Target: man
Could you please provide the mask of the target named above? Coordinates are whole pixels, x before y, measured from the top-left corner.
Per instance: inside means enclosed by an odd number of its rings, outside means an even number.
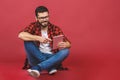
[[[40,72],[43,70],[47,70],[49,73],[50,74],[57,72],[56,67],[62,63],[64,59],[66,59],[69,54],[69,49],[71,45],[69,41],[65,36],[59,27],[58,27],[54,25],[49,22],[49,13],[48,9],[44,6],[41,6],[37,7],[35,11],[36,17],[36,22],[31,23],[31,24],[21,31],[20,32],[18,36],[18,37],[24,41],[24,44],[27,56],[29,63],[32,67],[31,68],[27,70],[30,75],[37,78],[38,77],[40,76]],[[57,48],[57,49],[52,50],[53,46],[53,37],[55,36],[59,36],[57,35],[62,35],[64,36],[63,41],[58,43]]]

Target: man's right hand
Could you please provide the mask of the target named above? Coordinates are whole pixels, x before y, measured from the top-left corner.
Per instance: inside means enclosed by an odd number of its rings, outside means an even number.
[[[42,43],[47,43],[53,41],[49,38],[45,38],[40,36],[37,36],[37,41],[38,41]]]

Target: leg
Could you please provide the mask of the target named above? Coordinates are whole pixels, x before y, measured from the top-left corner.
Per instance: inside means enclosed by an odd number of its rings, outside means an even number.
[[[43,61],[46,60],[46,56],[45,56],[41,53],[39,49],[34,42],[30,41],[25,41],[24,44],[27,55],[27,57],[31,66],[34,66]]]
[[[45,70],[49,69],[53,67],[57,64],[59,64],[65,59],[66,59],[69,54],[69,49],[63,49],[61,50],[48,59],[38,64],[38,66],[42,69],[40,70]]]
[[[38,78],[40,76],[40,72],[38,71],[47,70],[51,68],[55,68],[53,67],[57,64],[59,64],[65,59],[66,59],[69,53],[69,49],[65,49],[61,50],[57,53],[51,56],[49,56],[51,57],[46,60],[40,63],[36,66],[34,66],[30,69],[28,71],[30,75],[36,78]],[[53,71],[48,74],[53,74],[54,72],[58,72],[54,70],[55,71]]]

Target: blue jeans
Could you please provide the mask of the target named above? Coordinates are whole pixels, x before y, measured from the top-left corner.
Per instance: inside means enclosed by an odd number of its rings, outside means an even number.
[[[58,65],[61,64],[64,59],[66,59],[69,54],[69,49],[67,48],[60,50],[56,53],[52,54],[44,53],[41,52],[34,42],[30,41],[25,41],[24,44],[27,56],[29,63],[31,66],[35,66],[38,65],[41,69],[42,70],[47,70],[51,68],[53,68]]]

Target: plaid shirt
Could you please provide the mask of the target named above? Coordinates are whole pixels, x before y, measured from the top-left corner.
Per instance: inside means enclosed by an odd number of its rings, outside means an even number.
[[[65,38],[65,36],[61,29],[58,27],[50,23],[48,25],[48,38],[53,39],[53,37],[54,36],[60,35],[64,35],[64,39],[63,40],[64,42],[69,41],[70,42],[67,38],[66,36]],[[41,36],[41,26],[39,22],[34,22],[32,23],[21,31],[28,32],[31,34]],[[39,48],[40,42],[36,41],[35,42]],[[50,44],[51,48],[53,47],[53,40],[52,41]],[[58,51],[58,49],[57,49],[51,51],[54,53]]]

